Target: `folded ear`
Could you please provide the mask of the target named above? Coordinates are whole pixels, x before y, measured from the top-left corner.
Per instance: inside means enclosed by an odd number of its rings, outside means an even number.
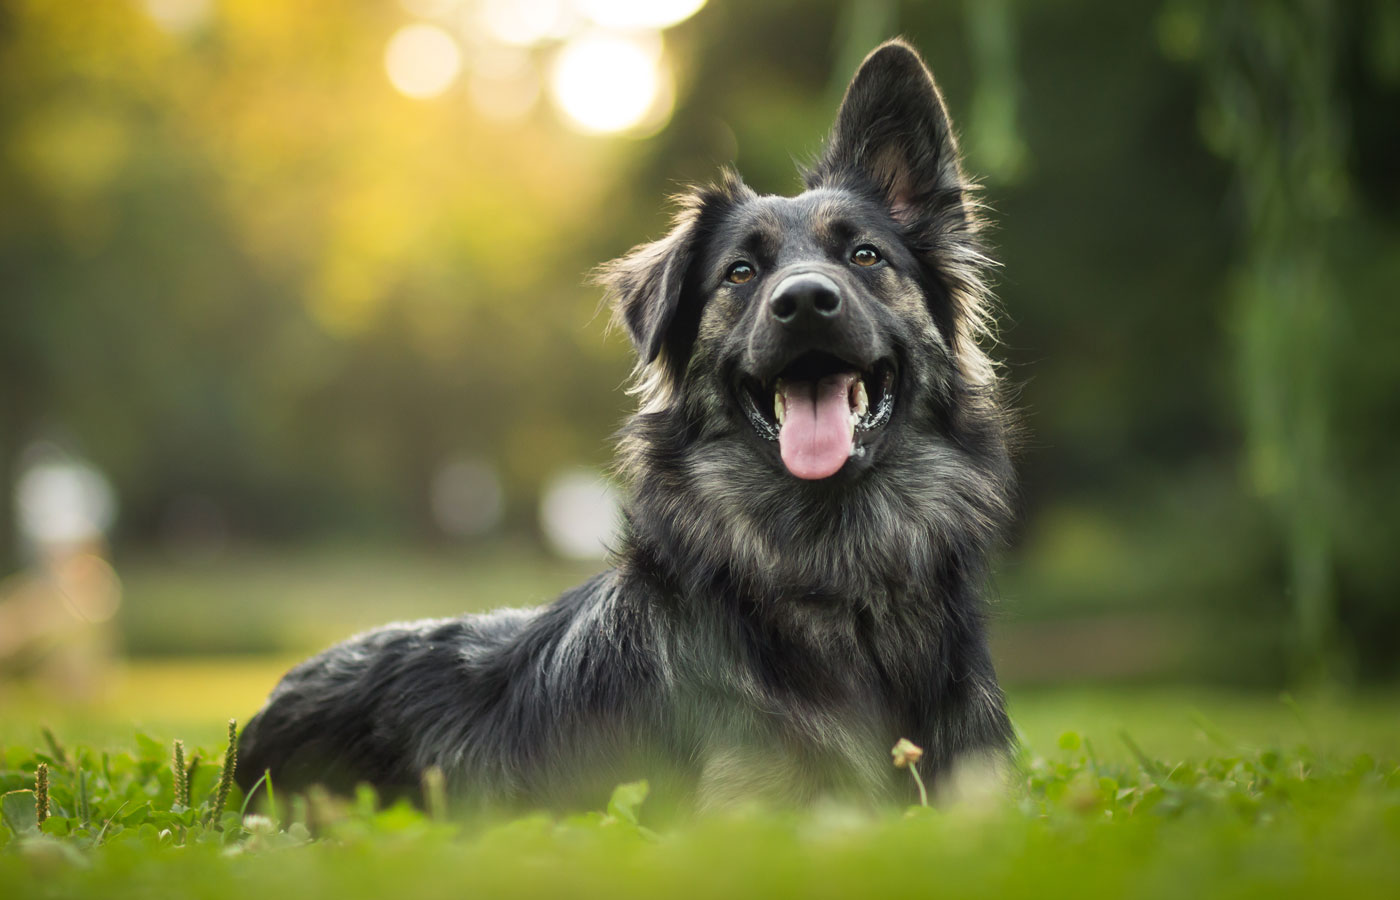
[[[677,198],[678,208],[669,233],[659,240],[636,247],[625,256],[602,266],[595,278],[613,299],[616,317],[625,326],[644,365],[654,362],[667,347],[673,351],[673,361],[679,366],[696,334],[702,301],[698,298],[687,304],[686,295],[695,291],[692,271],[705,236],[713,231],[717,222],[729,209],[756,196],[733,171],[725,170],[716,184],[695,188]]]
[[[960,205],[964,185],[957,146],[940,92],[923,60],[909,44],[894,39],[875,49],[862,63],[847,90],[823,156],[807,177],[809,188],[857,177],[881,192],[894,218],[907,223],[923,208],[934,202],[946,208],[950,200]]]
[[[625,256],[603,266],[596,278],[613,299],[615,314],[627,330],[642,363],[650,363],[658,357],[679,311],[687,273],[693,259],[699,209],[688,205],[676,217],[671,231],[658,241],[637,246]]]

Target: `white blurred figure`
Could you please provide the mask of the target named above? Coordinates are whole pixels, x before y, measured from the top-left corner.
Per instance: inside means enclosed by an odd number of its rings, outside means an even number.
[[[616,539],[620,522],[620,508],[616,492],[611,483],[598,473],[588,470],[574,469],[557,473],[546,486],[541,499],[540,512],[541,527],[552,549],[562,557],[577,560],[596,560],[605,558]]]
[[[37,672],[52,686],[71,694],[86,695],[99,685],[113,654],[110,621],[120,606],[121,584],[107,557],[106,533],[116,518],[116,500],[109,483],[96,468],[48,443],[39,443],[25,452],[16,485],[14,516],[30,567],[0,584],[0,670]]]

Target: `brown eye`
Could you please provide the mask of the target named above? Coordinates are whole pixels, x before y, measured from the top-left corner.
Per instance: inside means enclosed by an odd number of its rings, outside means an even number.
[[[726,275],[726,280],[735,284],[742,284],[748,282],[755,276],[756,272],[752,265],[746,262],[738,262],[731,266]]]
[[[872,266],[881,261],[882,258],[877,250],[873,246],[867,245],[860,245],[852,254],[851,261],[859,266],[866,267]]]

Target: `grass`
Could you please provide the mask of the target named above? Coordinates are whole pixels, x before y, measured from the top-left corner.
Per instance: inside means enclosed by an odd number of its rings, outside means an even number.
[[[1393,692],[1297,697],[1196,687],[1013,687],[1009,701],[1026,750],[1012,788],[977,792],[950,806],[867,814],[840,809],[737,815],[663,826],[652,820],[642,788],[624,785],[608,809],[572,817],[529,816],[507,822],[460,822],[438,802],[431,816],[405,807],[381,808],[367,795],[350,802],[282,802],[272,818],[244,818],[236,787],[216,815],[227,715],[247,720],[285,669],[315,648],[387,620],[544,601],[588,571],[507,548],[459,557],[327,550],[277,556],[232,553],[213,563],[178,565],[154,558],[120,561],[126,600],[114,627],[121,644],[156,656],[99,670],[86,695],[59,694],[54,680],[0,681],[0,792],[9,792],[0,837],[0,897],[334,897],[601,896],[845,897],[849,896],[1224,897],[1400,896],[1400,698]],[[43,764],[51,814],[39,827],[34,795]],[[1012,646],[999,661],[1008,672],[1027,650]],[[1084,657],[1072,634],[1048,642]],[[176,740],[183,741],[183,782],[175,775]]]
[[[7,825],[0,829],[0,881],[7,897],[288,896],[611,896],[843,897],[847,896],[1226,897],[1396,896],[1400,889],[1400,786],[1393,698],[1280,700],[1196,691],[1086,692],[1018,694],[1012,703],[1026,740],[1018,774],[1010,789],[981,789],[948,806],[869,814],[834,808],[717,817],[650,831],[643,786],[622,785],[608,809],[570,817],[532,816],[496,823],[457,822],[439,799],[431,816],[405,806],[381,808],[368,793],[348,802],[278,798],[272,818],[242,816],[236,786],[219,814],[215,807],[226,740],[205,716],[184,748],[187,788],[173,768],[176,735],[119,734],[122,712],[105,721],[107,747],[68,745],[62,731],[51,742],[31,723],[27,742],[8,739],[0,750],[0,782]],[[47,766],[48,818],[38,827],[34,793],[40,764]],[[1055,730],[1063,717],[1079,717],[1083,728]],[[18,724],[8,709],[2,719],[12,733]]]
[[[1009,692],[1011,712],[1027,743],[1034,748],[1050,747],[1067,729],[1083,732],[1109,759],[1122,760],[1130,755],[1116,735],[1126,730],[1150,752],[1173,757],[1199,756],[1219,750],[1222,734],[1231,743],[1249,747],[1308,745],[1331,755],[1370,754],[1400,759],[1400,697],[1391,691],[1341,695],[1309,695],[1284,703],[1277,694],[1193,686],[1013,688]],[[105,673],[93,692],[81,697],[58,694],[47,682],[0,682],[0,746],[40,741],[39,725],[46,724],[70,741],[98,746],[119,745],[136,729],[170,740],[178,737],[197,744],[215,743],[222,733],[221,713],[246,721],[259,707],[282,673],[305,656],[298,654],[248,657],[162,658],[120,662]]]

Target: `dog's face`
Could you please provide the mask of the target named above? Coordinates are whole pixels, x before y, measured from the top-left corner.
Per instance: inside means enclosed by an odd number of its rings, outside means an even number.
[[[808,190],[795,197],[759,196],[734,176],[684,197],[671,234],[606,267],[603,279],[639,352],[642,409],[624,446],[638,468],[671,470],[665,490],[692,492],[723,508],[714,511],[759,559],[780,557],[783,529],[806,530],[807,546],[821,543],[811,517],[867,515],[862,535],[947,522],[930,494],[943,489],[967,492],[954,478],[985,452],[966,443],[990,442],[1002,459],[991,368],[975,339],[983,324],[985,298],[973,219],[944,105],[927,69],[912,48],[894,41],[871,53],[849,87],[823,157],[807,175]]]
[[[910,373],[909,354],[936,352],[939,336],[930,311],[930,285],[921,284],[919,264],[891,215],[872,199],[841,188],[817,188],[794,198],[749,198],[726,211],[716,232],[704,245],[697,265],[703,303],[689,377],[720,379],[728,418],[744,423],[739,432],[768,464],[801,480],[854,480],[878,460],[886,431],[901,403],[900,375]]]

